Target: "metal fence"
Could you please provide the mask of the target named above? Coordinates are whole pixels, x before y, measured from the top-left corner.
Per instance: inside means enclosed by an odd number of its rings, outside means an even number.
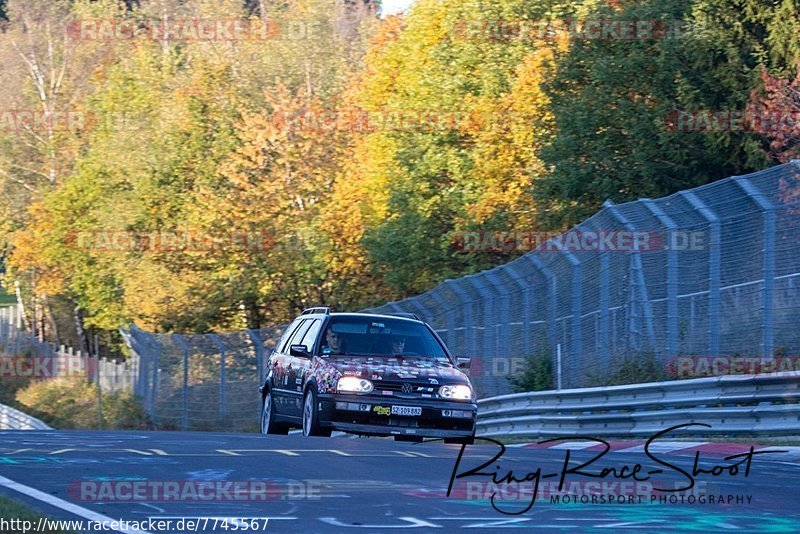
[[[0,403],[0,430],[50,430],[51,428],[40,420],[27,414]]]
[[[106,392],[129,391],[133,389],[137,370],[133,367],[134,361],[119,362],[96,358],[70,347],[60,346],[37,339],[33,334],[23,328],[22,311],[19,306],[0,307],[0,379],[13,378],[25,378],[36,380],[79,376],[98,384],[101,390]]]
[[[583,387],[597,381],[600,386],[624,361],[651,356],[659,366],[677,355],[771,357],[776,354],[797,354],[800,349],[800,328],[796,327],[800,309],[800,160],[753,174],[730,178],[656,200],[645,199],[620,205],[607,202],[602,210],[570,231],[575,238],[619,232],[646,232],[651,246],[613,251],[569,246],[569,239],[555,240],[501,267],[456,280],[449,280],[422,295],[369,310],[376,312],[414,312],[433,325],[456,354],[471,356],[483,365],[477,380],[482,397],[508,393],[507,376],[494,372],[515,357],[542,354],[554,359],[559,344],[562,352],[562,387]]]
[[[557,346],[562,350],[561,383],[567,389],[601,382],[624,362],[650,356],[660,365],[672,356],[768,356],[795,354],[800,346],[800,329],[794,327],[800,300],[800,164],[794,162],[744,177],[735,177],[658,200],[642,200],[621,205],[607,204],[600,212],[569,232],[579,239],[594,235],[647,235],[650,246],[612,250],[570,245],[569,236],[556,239],[506,265],[478,274],[445,282],[423,295],[368,310],[376,313],[409,312],[418,314],[439,332],[455,354],[473,357],[472,377],[481,398],[509,392],[508,375],[517,371],[527,356],[542,355],[555,359]],[[132,351],[128,364],[105,363],[99,379],[106,389],[132,389],[144,402],[147,411],[158,425],[177,428],[255,430],[258,401],[255,392],[264,375],[263,362],[281,332],[281,327],[212,335],[153,335],[134,328],[123,333]],[[59,350],[22,332],[19,313],[15,308],[0,309],[0,344],[8,353],[57,354]],[[487,235],[479,235],[472,243],[480,247]]]
[[[648,246],[601,250],[571,246],[568,237],[556,239],[499,268],[444,283],[419,296],[365,311],[388,313],[409,312],[419,315],[439,332],[455,355],[473,357],[472,378],[480,398],[509,393],[508,376],[518,371],[527,356],[544,355],[554,359],[559,346],[562,354],[561,379],[563,389],[603,383],[624,362],[651,356],[659,367],[673,356],[764,356],[795,354],[800,350],[800,328],[795,327],[800,310],[800,162],[794,162],[742,177],[734,177],[657,200],[644,200],[618,205],[607,203],[601,211],[569,232],[575,237],[647,235]],[[131,363],[136,372],[135,390],[156,422],[177,428],[257,429],[258,400],[255,390],[264,377],[263,363],[281,332],[281,327],[212,335],[153,335],[134,328],[123,333],[133,353]]]
[[[55,347],[51,344],[41,342],[36,338],[32,332],[25,331],[23,324],[22,308],[18,306],[14,305],[12,306],[0,307],[0,354],[14,355],[51,356],[56,353]]]
[[[135,373],[134,393],[143,401],[145,409],[155,424],[164,428],[206,430],[222,429],[234,431],[258,431],[260,402],[257,390],[265,375],[264,366],[266,358],[282,332],[282,327],[243,331],[224,334],[189,335],[147,333],[134,326],[129,330],[123,330],[122,334],[132,353],[130,361]]]

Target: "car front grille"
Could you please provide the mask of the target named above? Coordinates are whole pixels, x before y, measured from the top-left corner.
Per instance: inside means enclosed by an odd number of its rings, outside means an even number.
[[[425,397],[432,398],[436,396],[437,391],[437,387],[429,384],[417,384],[409,382],[404,382],[374,381],[375,393],[390,395],[402,398],[412,398]]]

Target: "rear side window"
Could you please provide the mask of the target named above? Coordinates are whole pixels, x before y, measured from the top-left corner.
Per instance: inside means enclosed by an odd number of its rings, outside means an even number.
[[[285,352],[287,342],[290,336],[298,326],[300,321],[296,319],[285,329],[280,339],[275,348],[275,352]]]
[[[298,344],[299,342],[309,325],[310,319],[301,319],[294,328],[290,327],[290,332],[281,348],[281,353],[288,354],[290,346],[293,344]]]
[[[303,337],[302,341],[295,344],[301,344],[305,346],[310,353],[313,348],[315,342],[320,330],[322,323],[319,319],[315,319],[310,326]]]

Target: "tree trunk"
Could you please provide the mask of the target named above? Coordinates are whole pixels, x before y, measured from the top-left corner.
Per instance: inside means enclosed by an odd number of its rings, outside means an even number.
[[[29,324],[27,319],[25,307],[21,292],[21,288],[19,282],[15,280],[14,285],[15,290],[15,294],[17,301],[17,306],[19,307],[20,313],[22,320],[22,325],[24,330],[29,330]]]
[[[50,327],[53,341],[56,346],[60,346],[61,342],[57,323],[56,322],[48,299],[45,295],[43,298],[43,309]]]
[[[244,304],[246,317],[247,328],[256,330],[261,328],[261,321],[259,307],[256,298],[249,296],[245,298]]]
[[[83,313],[79,306],[76,303],[73,314],[77,336],[78,336],[80,350],[85,354],[89,354],[89,345],[88,340],[84,326],[84,318]]]

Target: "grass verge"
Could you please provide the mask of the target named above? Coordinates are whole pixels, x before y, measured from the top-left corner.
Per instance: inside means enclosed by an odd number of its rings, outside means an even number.
[[[144,430],[153,428],[142,407],[131,394],[126,392],[103,393],[98,407],[97,386],[83,379],[69,378],[62,378],[29,383],[26,387],[16,391],[16,403],[19,408],[29,414],[40,419],[50,426],[60,429],[96,429],[101,425],[103,429],[128,430]]]
[[[0,519],[4,520],[6,524],[0,525],[2,533],[21,533],[26,531],[31,532],[37,526],[39,521],[42,516],[30,509],[24,506],[6,498],[0,497]],[[49,529],[45,529],[39,532],[45,533],[60,534],[72,534],[72,531]],[[30,529],[23,529],[23,525],[25,521],[29,521]]]

